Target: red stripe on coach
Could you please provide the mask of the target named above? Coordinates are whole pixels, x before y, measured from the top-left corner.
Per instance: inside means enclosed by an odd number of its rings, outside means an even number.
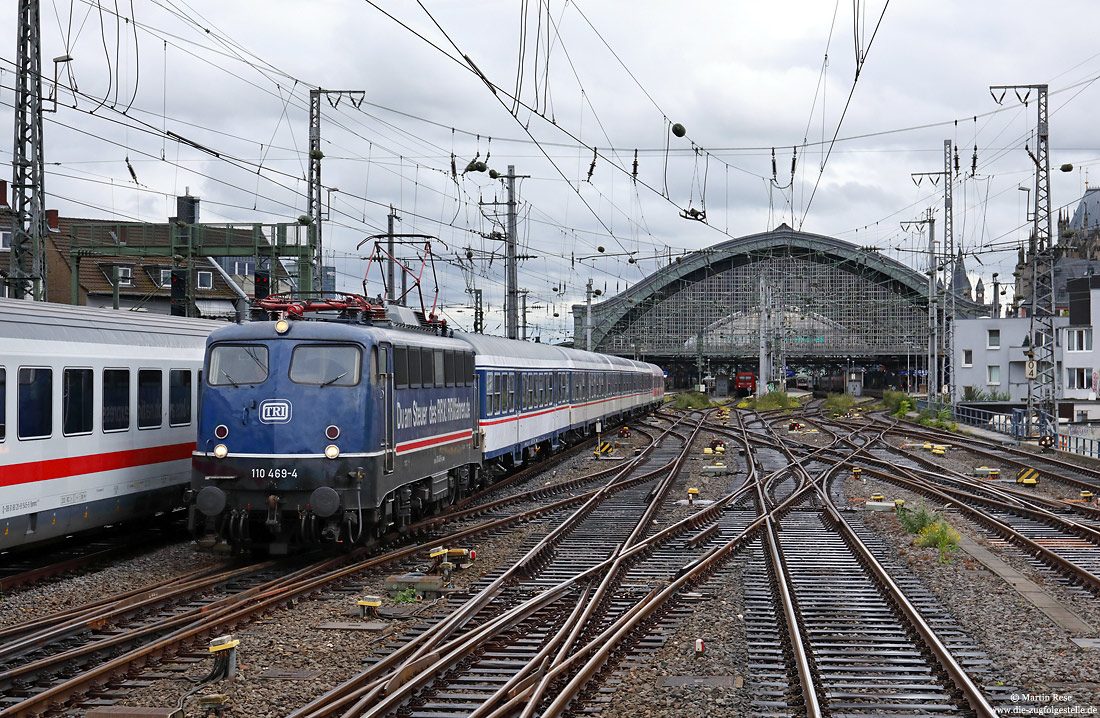
[[[189,460],[196,447],[195,443],[179,444],[65,458],[17,464],[6,467],[0,473],[0,487],[114,470],[180,460]]]

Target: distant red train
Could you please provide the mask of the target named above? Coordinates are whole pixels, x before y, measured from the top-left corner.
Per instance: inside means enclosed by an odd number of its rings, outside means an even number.
[[[735,376],[735,383],[734,387],[735,391],[738,396],[749,396],[755,393],[756,389],[756,378],[754,374],[750,372],[738,372]]]

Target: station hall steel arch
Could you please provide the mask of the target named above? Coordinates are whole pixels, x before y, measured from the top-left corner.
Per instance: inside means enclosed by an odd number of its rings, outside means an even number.
[[[777,230],[738,238],[680,257],[627,290],[592,307],[592,347],[595,351],[654,360],[695,357],[746,359],[758,357],[762,332],[789,361],[844,358],[870,360],[902,357],[927,351],[929,330],[928,276],[876,252],[831,237],[795,231],[783,224]],[[586,306],[573,304],[575,347],[585,348]],[[977,309],[969,300],[958,299],[960,311]]]

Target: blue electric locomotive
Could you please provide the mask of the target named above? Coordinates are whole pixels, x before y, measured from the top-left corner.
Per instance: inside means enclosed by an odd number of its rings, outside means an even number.
[[[657,367],[624,359],[530,343],[452,333],[437,324],[413,328],[411,316],[390,317],[405,310],[392,306],[390,314],[361,302],[322,302],[338,312],[324,321],[295,320],[294,308],[277,321],[260,321],[221,328],[209,337],[192,474],[193,522],[196,533],[238,548],[263,547],[275,553],[314,542],[364,543],[440,509],[529,457],[591,432],[596,422],[624,418],[661,401],[664,377]]]

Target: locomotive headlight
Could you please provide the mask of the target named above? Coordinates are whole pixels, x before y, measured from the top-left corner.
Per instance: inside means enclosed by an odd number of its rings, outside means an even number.
[[[330,445],[325,448],[325,454],[327,458],[331,459],[335,459],[339,456],[340,450],[336,445]]]
[[[214,447],[214,453],[215,457],[221,459],[226,457],[228,453],[227,447],[223,444],[219,444]]]
[[[284,319],[281,319],[276,322],[275,327],[276,332],[281,335],[286,333],[289,331],[290,325],[288,321]]]
[[[326,428],[325,433],[326,437],[331,441],[335,441],[340,435],[340,430],[336,425],[331,425]]]
[[[229,430],[226,425],[222,424],[217,426],[214,431],[215,437],[220,440],[224,440],[228,436]]]

